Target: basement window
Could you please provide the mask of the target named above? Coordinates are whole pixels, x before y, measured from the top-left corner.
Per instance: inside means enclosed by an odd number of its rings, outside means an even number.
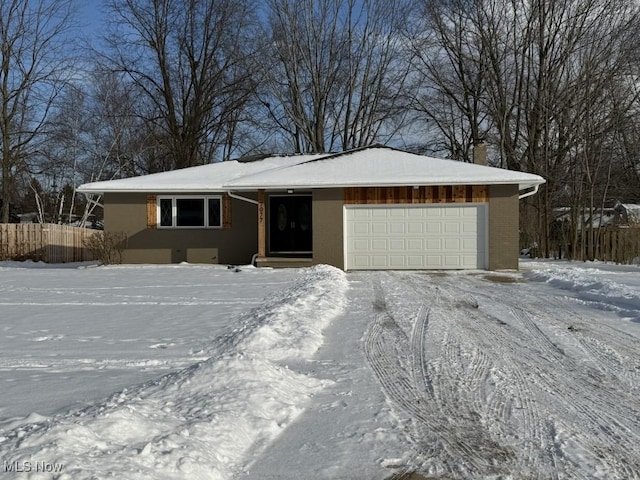
[[[222,196],[175,196],[173,197],[158,197],[157,208],[158,228],[218,228],[222,227]]]

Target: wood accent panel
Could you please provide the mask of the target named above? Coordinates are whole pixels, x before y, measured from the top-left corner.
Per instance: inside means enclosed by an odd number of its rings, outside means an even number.
[[[228,194],[224,194],[222,198],[222,224],[223,228],[231,228],[232,224],[232,199]]]
[[[484,185],[473,186],[472,193],[472,202],[487,202],[489,199],[489,191],[488,186]]]
[[[259,189],[258,192],[258,258],[262,258],[266,257],[266,195],[264,189]]]
[[[147,195],[147,228],[155,229],[157,226],[157,195]]]
[[[413,187],[409,186],[395,187],[348,187],[344,189],[344,204],[360,205],[375,204],[413,204],[446,203],[481,203],[489,201],[488,187],[484,185],[442,185],[440,186],[425,186]]]
[[[457,185],[453,187],[453,199],[454,203],[465,203],[466,201],[466,186],[462,185]]]
[[[419,202],[421,203],[434,203],[438,195],[437,188],[437,187],[430,186],[426,186],[425,188],[424,186],[425,192],[424,201]]]

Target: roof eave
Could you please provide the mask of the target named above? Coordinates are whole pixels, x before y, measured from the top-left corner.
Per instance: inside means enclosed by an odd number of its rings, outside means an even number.
[[[304,189],[304,190],[315,189],[340,188],[361,187],[394,187],[417,186],[461,185],[512,185],[517,184],[520,190],[524,190],[545,183],[545,180],[521,182],[517,180],[511,181],[488,181],[426,182],[376,183],[365,182],[361,183],[337,184],[292,184],[270,185],[236,185],[230,184],[224,186],[225,191],[252,191],[262,189],[271,190]]]
[[[510,185],[517,184],[520,191],[528,189],[546,183],[544,179],[521,182],[515,178],[513,181],[485,181],[479,180],[469,181],[423,182],[425,181],[391,183],[393,182],[377,183],[368,182],[337,184],[292,184],[270,185],[259,184],[247,185],[237,185],[231,184],[213,187],[159,187],[103,189],[85,188],[80,187],[76,190],[80,193],[94,194],[117,193],[146,193],[150,194],[177,193],[183,192],[190,193],[223,193],[229,191],[253,191],[261,189],[270,190],[305,189],[305,190],[316,189],[360,187],[392,187],[415,186],[460,185]]]
[[[88,194],[123,193],[146,193],[151,194],[174,193],[178,192],[197,193],[223,193],[229,190],[221,187],[211,188],[197,188],[163,187],[159,188],[155,188],[137,188],[125,189],[121,188],[115,189],[102,189],[78,188],[76,192]]]

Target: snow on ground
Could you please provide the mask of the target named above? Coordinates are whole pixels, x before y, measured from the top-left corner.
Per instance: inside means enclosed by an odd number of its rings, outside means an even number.
[[[628,266],[612,265],[598,262],[557,264],[550,264],[542,262],[530,262],[527,266],[534,271],[527,277],[532,280],[544,281],[557,288],[574,292],[575,296],[592,307],[617,312],[621,317],[640,322],[640,269],[636,266]]]
[[[416,472],[429,478],[582,479],[640,479],[640,268],[604,264],[526,261],[520,273],[456,272],[365,272],[345,274],[330,267],[284,270],[244,268],[240,273],[207,266],[35,268],[0,267],[0,329],[0,460],[0,477],[21,478],[15,468],[64,465],[63,475],[45,475],[41,478],[91,478],[384,479]],[[29,392],[39,408],[29,408]],[[53,392],[51,405],[44,401]]]
[[[155,330],[148,320],[136,318],[137,309],[129,310],[131,303],[147,307],[161,306],[153,312],[157,319],[179,323],[178,329],[189,323],[188,313],[205,313],[235,291],[234,305],[241,302],[247,307],[246,290],[254,292],[274,283],[291,285],[272,293],[267,300],[240,316],[233,329],[212,342],[208,358],[185,369],[118,392],[105,401],[80,409],[48,418],[33,414],[26,419],[6,422],[0,437],[0,450],[5,474],[23,470],[27,477],[40,465],[63,466],[62,478],[217,478],[229,478],[248,450],[258,451],[285,428],[305,407],[312,395],[326,385],[328,381],[292,371],[278,362],[288,358],[305,359],[317,350],[322,341],[321,329],[342,310],[347,285],[344,273],[334,268],[321,266],[301,271],[294,280],[289,272],[257,271],[250,269],[233,274],[226,271],[189,267],[167,271],[170,267],[145,268],[117,267],[102,270],[106,276],[114,275],[127,283],[142,270],[155,279],[153,285],[140,286],[136,296],[135,286],[92,286],[90,293],[78,285],[71,291],[61,286],[33,287],[13,287],[9,277],[20,278],[22,271],[2,271],[5,296],[19,296],[22,288],[37,296],[60,294],[58,318],[48,317],[51,323],[65,323],[67,315],[75,317],[69,309],[87,305],[88,294],[91,306],[109,304],[111,315],[136,324],[132,329],[141,337],[145,328]],[[194,289],[180,290],[167,300],[168,288],[189,284],[207,289],[194,298]],[[28,335],[55,337],[60,341],[66,338],[51,326]],[[164,309],[177,305],[199,307],[171,314]],[[163,332],[160,340],[170,342],[178,331],[174,325],[167,325],[174,335]],[[54,303],[38,298],[27,304],[54,307]],[[95,300],[103,295],[109,298],[120,297],[120,306],[105,299]],[[38,274],[52,273],[64,277],[64,271],[44,270]],[[96,281],[103,276],[94,273],[84,277]],[[147,348],[157,344],[158,339],[146,339]],[[116,321],[116,327],[127,330],[127,324]],[[14,300],[6,300],[4,304],[25,304]],[[210,297],[219,299],[205,302],[205,309],[201,302]],[[20,325],[20,318],[14,318],[14,325]],[[199,330],[207,327],[201,320]],[[77,364],[91,363],[76,359]],[[204,284],[206,272],[211,277]],[[40,319],[41,327],[48,321]]]
[[[621,479],[640,478],[640,361],[638,353],[640,302],[637,295],[638,268],[534,262],[524,265],[524,274],[459,274],[382,273],[371,276],[376,314],[363,339],[366,355],[395,411],[412,423],[413,454],[403,472],[415,470],[434,478],[584,478]],[[624,297],[625,309],[618,308]]]
[[[49,415],[69,406],[81,407],[103,398],[120,389],[146,381],[209,358],[213,339],[235,327],[241,313],[261,305],[265,297],[286,287],[297,274],[292,271],[255,270],[248,267],[238,274],[223,267],[190,265],[170,266],[121,266],[103,267],[87,264],[52,265],[28,262],[20,263],[0,262],[0,421],[35,413]]]

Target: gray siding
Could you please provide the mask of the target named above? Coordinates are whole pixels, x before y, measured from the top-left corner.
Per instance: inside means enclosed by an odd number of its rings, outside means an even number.
[[[257,250],[257,234],[256,205],[234,199],[232,201],[232,228],[210,229],[169,229],[147,228],[147,193],[108,193],[104,199],[104,213],[105,231],[110,232],[124,232],[128,237],[126,249],[123,256],[123,263],[177,263],[185,261],[197,263],[248,264]]]
[[[519,194],[518,185],[494,185],[490,187],[489,200],[489,270],[518,269],[519,247]]]
[[[344,270],[344,252],[343,219],[344,193],[342,187],[332,189],[318,189],[313,191],[313,260],[313,264],[328,264]]]

